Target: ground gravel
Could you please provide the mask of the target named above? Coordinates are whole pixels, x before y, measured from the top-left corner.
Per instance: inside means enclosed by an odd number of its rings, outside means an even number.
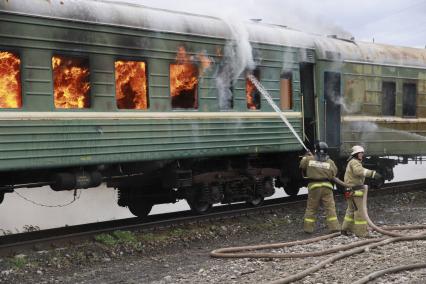
[[[311,236],[302,232],[302,225],[304,206],[296,205],[288,205],[279,210],[258,216],[250,216],[202,224],[185,225],[181,227],[131,233],[131,238],[125,239],[116,237],[114,243],[109,243],[100,238],[95,241],[74,246],[43,251],[32,251],[10,258],[0,259],[0,282],[9,283],[151,283],[155,284],[176,283],[267,283],[304,270],[333,255],[298,259],[216,259],[209,256],[211,250],[223,247],[291,241],[326,234],[324,224],[318,224],[318,230]],[[351,283],[372,272],[390,267],[426,261],[426,240],[392,243],[337,261],[295,283]],[[370,217],[378,224],[414,224],[425,223],[426,211],[426,191],[394,195],[370,196],[369,203]],[[307,245],[271,250],[267,252],[279,253],[317,251],[360,240],[354,236],[340,236],[335,238]],[[426,283],[426,268],[384,276],[369,283]],[[345,201],[337,197],[338,213],[341,221],[345,208]],[[378,237],[377,233],[372,232],[369,237]]]

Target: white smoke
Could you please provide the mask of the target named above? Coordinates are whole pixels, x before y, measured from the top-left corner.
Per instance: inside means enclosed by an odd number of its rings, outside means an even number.
[[[223,57],[216,73],[216,86],[219,96],[219,105],[221,110],[231,109],[232,99],[233,95],[231,90],[242,74],[248,70],[253,70],[256,65],[254,61],[252,47],[249,40],[249,32],[246,25],[242,19],[239,19],[234,16],[232,16],[223,16],[222,19],[226,24],[230,31],[231,37],[227,42],[224,48]]]

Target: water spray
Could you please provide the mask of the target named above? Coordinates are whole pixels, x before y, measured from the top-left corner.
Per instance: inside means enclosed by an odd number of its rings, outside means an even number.
[[[256,88],[262,95],[276,112],[278,113],[280,117],[300,143],[304,148],[306,151],[310,151],[309,150],[305,145],[302,140],[288,120],[278,106],[274,103],[272,98],[269,94],[263,87],[254,75],[250,74],[246,76],[254,85]]]

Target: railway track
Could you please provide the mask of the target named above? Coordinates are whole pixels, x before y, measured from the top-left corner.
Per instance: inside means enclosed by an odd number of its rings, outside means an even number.
[[[287,205],[300,203],[304,206],[306,195],[300,195],[293,197],[289,197],[267,200],[262,207],[252,207],[248,208],[246,204],[237,204],[215,207],[209,214],[201,215],[193,215],[191,211],[186,211],[154,215],[141,220],[137,218],[132,218],[79,225],[8,235],[0,236],[0,256],[7,256],[14,255],[27,250],[40,250],[74,244],[93,239],[94,236],[104,233],[109,233],[118,230],[126,230],[130,231],[175,226],[200,222],[223,220],[225,219],[272,212],[281,209]],[[386,184],[381,189],[370,189],[370,196],[374,196],[380,194],[395,194],[412,191],[426,189],[426,179],[418,179],[409,181],[397,182]]]

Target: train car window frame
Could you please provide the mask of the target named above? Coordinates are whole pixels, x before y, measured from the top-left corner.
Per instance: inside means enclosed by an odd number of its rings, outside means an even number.
[[[15,49],[5,48],[0,47],[0,52],[7,52],[12,54],[16,56],[19,60],[19,79],[18,83],[19,91],[18,97],[19,95],[19,102],[17,106],[18,107],[1,107],[0,105],[0,111],[6,111],[4,110],[11,111],[19,111],[23,109],[24,107],[24,95],[23,76],[23,68],[21,52]]]
[[[114,70],[114,98],[116,110],[121,111],[148,111],[150,108],[150,102],[149,79],[149,75],[148,60],[144,58],[124,57],[115,57],[113,62],[114,66],[113,68]],[[117,61],[134,62],[143,62],[145,65],[145,74],[146,96],[146,108],[140,108],[142,109],[134,108],[121,108],[118,106],[117,93],[117,84],[116,71],[116,67],[115,65]]]
[[[381,112],[383,116],[395,116],[396,114],[396,82],[394,81],[383,81],[382,84],[382,105]],[[387,87],[384,86],[391,86],[391,88]],[[391,93],[387,92],[385,91],[390,91]],[[388,97],[391,96],[390,98]]]
[[[235,106],[235,87],[229,75],[226,75],[230,71],[225,70],[225,68],[229,68],[227,64],[220,64],[218,67],[216,75],[216,85],[218,100],[218,107],[220,111],[233,111]],[[224,88],[221,89],[223,90],[219,90],[218,85],[218,78],[222,78],[225,77],[225,80],[229,80],[229,86],[219,86]],[[224,97],[226,95],[222,93],[224,92],[228,92],[229,90],[230,98]],[[224,82],[225,84],[228,83],[228,82]]]
[[[194,66],[197,72],[197,81],[196,86],[194,89],[194,103],[193,107],[187,107],[189,108],[183,107],[174,107],[173,104],[173,100],[171,82],[172,78],[171,73],[172,69],[172,65],[185,65],[185,64],[181,64],[174,62],[170,62],[169,65],[168,79],[169,83],[169,92],[170,106],[172,110],[177,111],[198,111],[199,109],[199,98],[200,84],[199,82],[200,74],[198,66],[194,63],[188,63],[186,64],[190,65]]]
[[[86,111],[91,109],[93,101],[92,96],[92,85],[93,87],[92,79],[92,75],[90,61],[90,57],[91,56],[87,55],[68,53],[62,53],[58,52],[60,53],[52,53],[50,57],[51,57],[50,68],[51,68],[52,80],[52,86],[53,94],[52,98],[53,108],[56,111]],[[82,59],[87,60],[88,64],[87,63],[87,68],[89,72],[87,81],[89,85],[88,94],[87,93],[88,102],[88,106],[86,107],[78,108],[80,107],[70,108],[60,107],[56,107],[55,102],[55,77],[53,65],[53,58],[56,56],[60,56],[65,58],[69,58]]]
[[[281,72],[280,77],[280,109],[283,110],[292,110],[293,108],[293,74],[291,70],[287,71]],[[282,92],[284,92],[284,84],[287,85],[286,88],[288,90],[286,94]],[[282,100],[286,97],[286,101]],[[287,96],[283,95],[288,95],[288,98]],[[282,81],[287,81],[285,82]]]
[[[259,90],[257,90],[253,83],[246,77],[245,80],[245,91],[246,105],[246,109],[250,111],[260,111],[262,108],[262,102],[261,104],[262,99],[262,95],[261,95]],[[260,83],[261,80],[261,72],[260,68],[257,68],[250,72]],[[250,95],[248,92],[248,86],[252,85],[253,90]],[[252,105],[249,101],[249,96],[251,96],[253,100],[253,101]]]
[[[418,92],[417,87],[417,83],[413,82],[404,82],[402,87],[402,117],[410,118],[414,118],[417,117],[417,98]],[[412,87],[412,93],[410,93],[406,92],[407,88],[410,88],[408,87]]]

